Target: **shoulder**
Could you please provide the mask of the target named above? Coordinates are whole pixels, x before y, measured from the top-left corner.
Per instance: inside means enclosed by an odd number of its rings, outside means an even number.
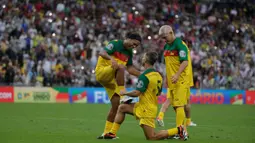
[[[182,42],[183,42],[181,38],[178,37],[175,39],[175,43],[178,44],[182,44]]]

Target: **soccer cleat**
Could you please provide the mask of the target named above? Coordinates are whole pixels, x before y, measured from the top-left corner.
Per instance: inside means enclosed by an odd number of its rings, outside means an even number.
[[[175,139],[180,139],[180,138],[179,134],[174,135],[172,138]]]
[[[108,134],[107,132],[104,136],[104,139],[118,139],[118,137],[116,136],[117,135],[110,132]]]
[[[130,104],[133,100],[131,97],[125,96],[120,100],[121,105],[122,104]]]
[[[182,125],[178,127],[179,135],[180,139],[184,140],[184,141],[188,140],[188,134],[185,126]]]
[[[164,122],[162,118],[161,120],[158,116],[156,120],[159,126],[164,127]]]
[[[196,124],[195,123],[191,121],[192,122],[188,125],[186,126],[193,126],[193,127],[198,125]]]
[[[177,134],[173,136],[169,136],[165,139],[180,139],[180,138],[179,134]]]
[[[104,139],[104,132],[103,134],[97,137],[97,139]]]

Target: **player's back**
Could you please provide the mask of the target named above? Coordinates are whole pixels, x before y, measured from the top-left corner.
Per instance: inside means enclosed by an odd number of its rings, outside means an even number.
[[[162,89],[162,85],[163,81],[162,77],[159,73],[154,70],[155,71],[152,71],[144,75],[148,78],[149,83],[146,90],[139,98],[139,100],[140,104],[141,104],[152,107],[152,106],[157,107],[157,96],[160,95]]]

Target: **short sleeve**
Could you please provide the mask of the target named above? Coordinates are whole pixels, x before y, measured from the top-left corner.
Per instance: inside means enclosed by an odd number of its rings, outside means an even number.
[[[108,42],[110,43],[103,49],[110,55],[111,55],[116,51],[116,47],[114,43],[115,42],[110,41],[112,42]]]
[[[181,41],[177,44],[179,59],[181,61],[188,61],[188,48],[184,42],[182,41]]]
[[[145,92],[149,83],[149,81],[147,77],[143,74],[139,76],[138,81],[136,85],[136,90],[140,91],[141,92]]]

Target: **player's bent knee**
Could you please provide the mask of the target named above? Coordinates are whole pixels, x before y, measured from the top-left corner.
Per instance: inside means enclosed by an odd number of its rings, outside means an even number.
[[[126,108],[126,105],[125,104],[121,104],[118,108],[118,112],[125,112]]]

